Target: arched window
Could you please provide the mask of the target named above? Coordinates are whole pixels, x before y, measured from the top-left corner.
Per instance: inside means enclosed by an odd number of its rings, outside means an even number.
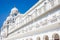
[[[7,21],[7,24],[9,24],[9,21]]]
[[[59,40],[59,35],[56,33],[52,35],[53,40]]]
[[[27,38],[26,40],[28,40]]]
[[[49,38],[46,34],[44,37],[44,40],[49,40]]]
[[[31,40],[32,40],[32,38],[28,39]]]
[[[40,40],[40,36],[39,38],[38,36],[36,40]]]
[[[17,16],[17,13],[15,13],[14,16]]]

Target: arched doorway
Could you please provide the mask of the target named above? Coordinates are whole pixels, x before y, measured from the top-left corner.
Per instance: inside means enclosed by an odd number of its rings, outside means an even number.
[[[40,40],[40,37],[37,37],[36,40]]]
[[[44,40],[49,40],[49,38],[46,34],[44,37]]]
[[[53,39],[54,40],[59,40],[59,36],[56,32],[55,35],[54,33],[52,37]]]

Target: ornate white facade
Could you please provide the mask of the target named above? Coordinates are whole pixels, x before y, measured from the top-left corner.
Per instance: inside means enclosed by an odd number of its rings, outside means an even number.
[[[39,1],[29,10],[24,14],[21,14],[19,13],[17,8],[15,7],[12,9],[10,14],[7,18],[3,25],[2,29],[1,30],[2,40],[60,40],[60,0],[41,0]]]

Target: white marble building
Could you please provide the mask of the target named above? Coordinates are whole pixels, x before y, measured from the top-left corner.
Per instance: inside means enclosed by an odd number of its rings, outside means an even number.
[[[39,1],[31,8],[24,14],[21,14],[17,11],[19,10],[15,7],[12,9],[10,14],[5,21],[2,28],[1,29],[2,40],[60,40],[60,0],[41,0]]]

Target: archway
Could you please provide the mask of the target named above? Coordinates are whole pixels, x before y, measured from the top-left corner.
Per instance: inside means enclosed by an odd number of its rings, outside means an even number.
[[[54,40],[59,40],[59,36],[56,32],[55,35],[54,33],[52,37],[53,39]]]
[[[44,37],[44,40],[49,40],[49,38],[46,34]]]
[[[36,40],[40,40],[40,36],[39,38],[38,36]]]

